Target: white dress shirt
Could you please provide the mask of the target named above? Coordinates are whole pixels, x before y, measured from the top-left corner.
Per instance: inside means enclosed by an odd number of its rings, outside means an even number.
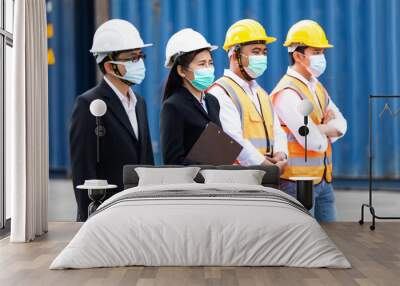
[[[198,102],[199,100],[199,102],[207,114],[208,112],[208,110],[206,105],[205,96],[204,92],[202,92],[201,97],[200,99],[194,95],[193,95]]]
[[[242,123],[240,114],[236,106],[232,100],[220,86],[215,85],[207,92],[213,95],[218,99],[220,107],[220,120],[224,131],[239,143],[243,148],[237,159],[239,160],[242,165],[260,165],[265,159],[264,155],[260,153],[252,143],[243,137]],[[260,112],[260,105],[257,96],[257,89],[258,85],[256,81],[254,80],[249,83],[242,79],[230,70],[226,69],[223,75],[230,77],[232,79],[242,87],[255,105],[258,111]],[[277,114],[275,112],[274,117],[274,153],[281,152],[288,154],[287,145],[287,139],[285,134],[281,127]]]
[[[299,144],[301,144],[304,148],[304,140],[305,138],[298,133],[298,129],[304,124],[304,118],[297,109],[301,101],[301,100],[297,93],[290,89],[285,89],[278,94],[274,104],[275,110],[282,122],[284,124],[289,128]],[[347,130],[347,122],[338,108],[334,103],[330,97],[328,102],[327,111],[332,111],[336,119],[331,120],[327,124],[335,129],[342,134],[340,137],[333,137],[327,138],[327,135],[321,133],[314,122],[310,119],[308,122],[309,133],[307,137],[307,146],[308,150],[320,152],[326,151],[329,139],[332,144],[334,142],[345,134]],[[318,102],[316,91],[316,84],[318,81],[316,78],[312,77],[310,81],[294,70],[290,66],[287,71],[287,74],[298,79],[307,85],[313,95],[316,102]]]
[[[132,127],[135,135],[138,140],[139,138],[138,124],[135,107],[136,109],[137,100],[136,96],[132,90],[133,89],[129,88],[129,97],[127,96],[122,94],[112,83],[107,77],[104,77],[104,79],[111,88],[113,90],[120,100],[126,112]]]

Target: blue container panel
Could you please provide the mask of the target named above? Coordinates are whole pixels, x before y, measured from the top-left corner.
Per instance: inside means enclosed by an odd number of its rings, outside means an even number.
[[[47,22],[53,26],[54,36],[48,39],[48,48],[53,50],[55,57],[55,65],[49,65],[49,161],[51,172],[69,172],[70,168],[68,135],[69,123],[71,114],[76,96],[86,90],[95,85],[96,68],[94,59],[89,52],[89,48],[92,42],[94,25],[94,20],[93,1],[47,0]]]
[[[68,169],[69,163],[68,128],[70,116],[76,94],[76,88],[77,80],[75,72],[75,41],[74,32],[75,28],[74,19],[74,2],[65,0],[61,1],[47,1],[47,20],[48,24],[52,24],[54,29],[54,36],[48,40],[48,48],[53,49],[55,57],[55,65],[49,65],[49,142],[49,162],[51,171],[64,171]]]

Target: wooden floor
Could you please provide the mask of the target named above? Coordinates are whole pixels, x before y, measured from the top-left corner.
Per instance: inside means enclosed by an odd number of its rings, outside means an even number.
[[[248,286],[275,285],[380,285],[385,286],[400,285],[400,223],[392,222],[379,222],[375,231],[370,231],[367,225],[361,226],[356,223],[340,223],[328,224],[323,226],[329,235],[343,252],[352,264],[353,268],[348,270],[322,269],[307,269],[280,267],[134,267],[91,269],[85,270],[48,270],[49,264],[79,229],[80,223],[50,223],[50,230],[47,235],[29,244],[10,244],[7,238],[0,241],[0,286],[35,285],[52,285],[57,286],[66,285],[70,286],[81,285],[165,285],[169,286],[188,285],[244,285]]]

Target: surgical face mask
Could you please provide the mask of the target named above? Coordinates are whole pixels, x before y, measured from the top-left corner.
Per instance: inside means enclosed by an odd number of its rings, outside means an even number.
[[[139,60],[135,62],[129,61],[124,62],[118,61],[110,61],[111,63],[124,65],[126,70],[126,72],[124,76],[114,75],[119,78],[122,79],[126,80],[134,84],[140,84],[143,80],[145,77],[145,71],[146,71],[143,59],[139,59]]]
[[[322,74],[323,74],[326,68],[326,60],[324,54],[320,54],[318,55],[314,55],[310,56],[310,64],[309,69],[313,76],[317,78]]]
[[[253,78],[256,78],[260,76],[264,73],[267,68],[267,56],[265,55],[251,55],[253,56],[248,56],[249,64],[245,69],[249,76]]]
[[[191,83],[197,90],[202,91],[206,90],[207,88],[211,86],[214,81],[215,77],[214,73],[214,69],[215,68],[212,67],[208,68],[203,68],[195,69],[194,72],[194,79],[189,81],[191,82]]]

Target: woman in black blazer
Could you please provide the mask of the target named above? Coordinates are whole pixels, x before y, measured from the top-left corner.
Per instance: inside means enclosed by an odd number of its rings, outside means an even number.
[[[206,126],[210,121],[221,127],[221,123],[219,119],[219,111],[220,109],[218,100],[213,96],[204,92],[214,82],[214,69],[211,51],[218,47],[209,44],[202,35],[191,29],[183,29],[172,36],[167,43],[166,54],[166,67],[171,68],[165,87],[160,118],[161,147],[164,161],[164,164],[186,165],[199,163],[186,159],[186,156],[200,136]]]

